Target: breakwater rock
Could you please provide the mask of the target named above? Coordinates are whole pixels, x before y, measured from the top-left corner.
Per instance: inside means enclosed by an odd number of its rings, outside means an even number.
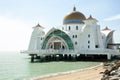
[[[103,76],[101,80],[120,80],[120,60],[116,60],[118,61],[108,62],[104,63],[104,66],[105,70],[106,71],[102,72]]]

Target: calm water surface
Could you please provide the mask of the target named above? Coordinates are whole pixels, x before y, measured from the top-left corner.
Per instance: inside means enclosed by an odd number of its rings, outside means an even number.
[[[64,61],[58,62],[53,62],[37,63],[30,63],[30,59],[28,59],[29,57],[28,55],[19,53],[20,52],[0,52],[0,80],[23,80],[21,79],[27,78],[43,75],[59,72],[62,72],[72,70],[81,69],[97,65],[101,62],[82,62],[84,61],[76,62],[62,62]]]

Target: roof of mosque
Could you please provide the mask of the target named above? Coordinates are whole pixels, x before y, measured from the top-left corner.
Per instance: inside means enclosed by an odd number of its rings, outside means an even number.
[[[84,16],[85,15],[80,12],[75,10],[77,9],[74,7],[72,12],[68,14],[64,17],[63,21],[67,21],[68,24],[69,22],[72,23],[81,22],[81,20],[86,20],[86,17]],[[69,20],[69,21],[68,22],[68,20]],[[71,20],[72,20],[72,21],[71,22]]]

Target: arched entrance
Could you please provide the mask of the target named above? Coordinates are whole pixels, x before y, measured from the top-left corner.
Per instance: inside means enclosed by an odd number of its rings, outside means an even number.
[[[55,36],[54,36],[50,38],[48,42],[46,48],[47,46],[47,49],[62,50],[66,50],[67,48],[67,46],[62,38]]]
[[[56,29],[52,30],[48,35],[47,34],[42,44],[42,49],[47,49],[51,47],[53,49],[61,49],[62,48],[63,49],[74,50],[74,46],[72,41],[70,37],[64,32],[58,29]],[[54,43],[54,44],[53,45],[53,43]],[[51,45],[51,46],[50,47],[50,45]],[[61,46],[60,47],[60,45],[61,45]],[[63,45],[63,46],[62,47],[62,45]]]

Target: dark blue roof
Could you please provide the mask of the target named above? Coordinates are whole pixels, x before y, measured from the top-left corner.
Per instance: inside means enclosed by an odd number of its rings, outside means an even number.
[[[74,19],[70,20],[65,20],[64,19],[63,24],[76,23],[84,23],[83,20],[77,19]]]

